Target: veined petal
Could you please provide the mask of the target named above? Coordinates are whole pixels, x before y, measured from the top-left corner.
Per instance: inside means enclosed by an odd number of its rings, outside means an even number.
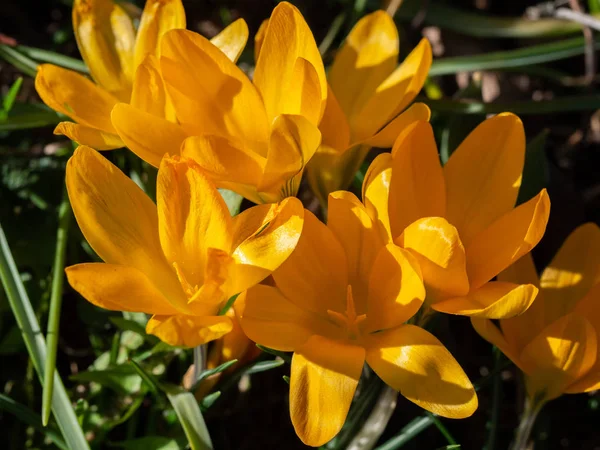
[[[438,339],[425,330],[413,325],[403,325],[392,330],[372,335],[366,358],[369,365],[385,383],[397,390],[409,400],[427,410],[444,417],[455,418],[463,418],[471,416],[477,408],[478,402],[474,388],[459,364]]]
[[[245,334],[252,340],[262,345],[281,351],[293,351],[302,346],[310,337],[316,333],[335,336],[336,331],[335,326],[325,318],[298,306],[283,295],[280,290],[275,287],[263,285],[257,285],[240,294],[237,299],[235,305],[240,322]]]
[[[257,194],[257,188],[261,180],[266,162],[264,157],[245,146],[243,142],[235,141],[221,136],[209,135],[191,136],[184,141],[181,150],[183,156],[194,160],[205,172],[218,187],[230,189],[245,197],[249,200],[256,203],[262,203]]]
[[[185,11],[183,6],[181,0],[147,0],[141,18],[137,33],[134,54],[135,67],[141,64],[147,55],[160,56],[160,40],[164,33],[172,29],[186,29],[186,20]]]
[[[575,314],[569,314],[552,323],[524,348],[521,354],[521,359],[533,369],[527,373],[526,382],[528,392],[531,397],[542,394],[548,400],[558,397],[572,384],[586,375],[596,362],[597,356],[597,337],[593,327],[585,318]]]
[[[326,106],[327,84],[323,62],[311,31],[298,9],[285,1],[276,6],[269,20],[256,65],[254,83],[260,92],[270,121],[281,114],[303,115],[312,121],[313,125],[318,125]],[[311,97],[318,92],[320,103],[297,101],[304,98],[306,88],[310,93]],[[301,90],[294,84],[303,79],[306,85]],[[298,66],[300,57],[304,61]],[[312,86],[316,81],[318,86]]]
[[[369,167],[365,175],[362,188],[362,194],[363,202],[369,214],[378,225],[380,225],[383,234],[391,242],[394,237],[391,232],[389,213],[389,205],[390,185],[392,174],[392,155],[389,153],[382,153],[375,158]]]
[[[382,248],[374,262],[370,275],[368,287],[367,328],[371,331],[384,330],[400,326],[414,315],[421,306],[425,297],[425,288],[420,274],[410,261],[412,257],[409,252],[391,244]]]
[[[361,314],[366,312],[365,298],[367,298],[366,291],[372,268],[378,254],[385,244],[384,239],[368,214],[364,206],[354,194],[344,191],[337,191],[329,195],[327,224],[342,246],[346,255],[349,281],[352,284],[357,313]]]
[[[266,19],[261,22],[261,24],[255,35],[254,44],[254,52],[255,64],[258,60],[259,56],[262,46],[268,25],[270,19]]]
[[[522,256],[530,251],[541,239],[545,231],[550,211],[550,201],[545,188],[537,196],[504,215],[490,225],[476,236],[466,246],[468,276],[473,290],[480,287]]]
[[[521,120],[512,113],[503,113],[481,123],[460,145],[452,155],[443,169],[446,181],[447,203],[447,218],[459,231],[464,244],[467,248],[473,238],[514,207],[520,186],[525,154],[525,136]]]
[[[148,314],[177,314],[178,311],[169,301],[153,284],[146,275],[135,268],[121,265],[101,263],[83,263],[66,268],[67,278],[71,286],[87,300],[91,303],[105,309],[116,311],[142,312]]]
[[[379,85],[393,72],[396,67],[399,49],[399,39],[397,30],[392,18],[385,12],[380,10],[365,16],[357,22],[336,54],[334,61],[329,73],[329,79],[333,90],[337,96],[341,107],[348,118],[358,113],[374,93]]]
[[[157,200],[160,240],[163,251],[169,264],[177,264],[177,268],[190,286],[203,285],[204,273],[207,262],[207,252],[209,248],[223,250],[227,253],[231,251],[232,229],[232,220],[224,200],[200,168],[191,160],[181,160],[173,158],[163,158],[157,178]]]
[[[520,347],[515,347],[509,342],[507,338],[497,326],[489,319],[483,318],[471,317],[471,322],[476,332],[485,340],[499,348],[501,352],[523,371],[525,372],[526,368],[521,360],[519,359]],[[514,319],[505,319],[504,321]]]
[[[572,232],[563,244],[551,262],[543,272],[541,276],[540,283],[549,304],[558,305],[568,305],[572,306],[586,295],[594,285],[600,281],[600,258],[600,229],[594,223],[586,223]]]
[[[347,287],[349,283],[346,258],[343,249],[332,230],[316,218],[310,211],[306,210],[304,214],[304,224],[302,233],[294,251],[273,275],[277,286],[289,300],[301,308],[315,312],[327,317],[326,310],[345,311]]]
[[[124,147],[125,145],[118,135],[101,131],[101,130],[87,126],[71,122],[60,122],[54,130],[54,135],[64,135],[81,145],[86,145],[99,150],[109,150]]]
[[[389,212],[392,235],[395,239],[403,232],[406,227],[418,219],[426,217],[445,217],[446,194],[444,178],[431,125],[427,122],[419,121],[411,125],[398,137],[392,150],[393,157],[389,199]]]
[[[236,63],[247,42],[249,33],[247,24],[241,17],[229,25],[218,34],[211,39],[211,43],[221,50],[232,62]]]
[[[365,349],[349,345],[314,335],[303,346],[295,351],[291,365],[290,388],[290,412],[295,431],[304,444],[316,447],[328,443],[340,430],[344,423],[361,374],[365,358]]]
[[[113,108],[111,116],[114,126],[123,142],[136,154],[142,159],[155,167],[159,167],[161,160],[166,153],[177,155],[183,142],[188,136],[181,126],[177,124],[138,109],[124,103],[120,103]]]
[[[384,127],[371,137],[367,137],[362,143],[373,147],[380,147],[385,148],[392,147],[398,137],[408,126],[417,121],[429,121],[431,114],[429,107],[423,103],[414,103],[407,109],[388,123]]]
[[[106,263],[133,267],[143,273],[171,302],[180,306],[186,302],[179,281],[165,259],[160,244],[158,229],[158,219],[155,205],[137,185],[97,152],[88,147],[80,146],[69,160],[66,171],[66,184],[73,211],[81,230],[89,244]]]
[[[146,332],[156,336],[164,342],[170,345],[175,346],[195,347],[217,339],[225,335],[231,331],[232,327],[232,323],[230,318],[226,316],[201,316],[179,315],[154,315],[149,320],[146,326]]]
[[[160,71],[158,59],[152,54],[148,54],[140,63],[136,69],[131,98],[130,102],[131,106],[158,117],[168,119],[174,118],[167,115],[170,111],[166,108],[170,105]]]
[[[329,84],[328,86],[327,101],[323,116],[319,124],[319,128],[322,134],[322,145],[329,147],[339,152],[346,150],[350,144],[350,128],[346,117]]]
[[[497,281],[487,283],[481,287],[470,292],[466,296],[453,298],[431,303],[431,307],[436,311],[451,314],[492,319],[503,319],[512,317],[521,314],[526,311],[534,300],[538,292],[538,288],[533,285],[518,285],[511,283]]]
[[[238,293],[260,282],[280,266],[294,250],[300,238],[304,221],[304,209],[302,203],[296,198],[290,197],[277,204],[261,205],[250,208],[233,218],[233,251],[232,255],[236,263],[236,274],[232,275],[233,293]]]
[[[110,114],[113,107],[118,101],[113,95],[96,85],[86,77],[73,71],[49,64],[43,64],[38,67],[35,83],[36,90],[44,102],[53,109],[70,117],[80,124],[109,133],[115,133],[110,118]]]
[[[393,72],[377,87],[376,91],[360,111],[350,122],[356,138],[360,140],[370,137],[384,125],[395,117],[412,102],[423,86],[432,62],[432,52],[430,42],[424,37],[420,42],[394,72]]]
[[[171,30],[165,34],[161,42],[161,72],[174,105],[178,119],[187,131],[194,135],[213,134],[228,136],[253,143],[266,142],[268,138],[269,125],[262,100],[259,93],[245,74],[222,52],[209,41],[200,35],[186,30]]]
[[[121,6],[110,0],[75,0],[72,15],[73,27],[77,43],[82,57],[89,69],[94,80],[105,89],[116,96],[122,101],[128,101],[135,69],[134,60],[135,31],[131,19]]]
[[[261,182],[258,188],[260,192],[272,193],[280,198],[296,195],[305,166],[315,153],[321,142],[321,135],[318,128],[302,116],[286,115],[280,115],[274,119],[271,132],[267,157]]]
[[[427,298],[434,302],[445,298],[468,295],[469,289],[469,281],[467,273],[465,250],[456,229],[443,218],[437,217],[427,217],[416,221],[407,227],[399,238],[395,242],[402,247],[410,251],[416,258],[421,269],[427,292]]]

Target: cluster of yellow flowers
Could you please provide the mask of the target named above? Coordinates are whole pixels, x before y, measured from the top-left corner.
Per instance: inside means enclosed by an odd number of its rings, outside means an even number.
[[[241,18],[211,40],[188,30],[181,0],[148,0],[136,32],[130,16],[113,0],[74,0],[73,22],[79,48],[93,79],[49,64],[40,67],[35,84],[44,102],[75,121],[60,123],[55,131],[81,144],[68,163],[66,183],[76,219],[85,237],[104,262],[80,264],[67,268],[68,282],[89,301],[106,309],[150,313],[147,331],[172,345],[195,347],[240,330],[255,343],[291,353],[290,412],[297,435],[308,445],[318,446],[332,439],[343,426],[365,362],[390,386],[417,405],[446,418],[470,417],[478,405],[474,388],[456,360],[438,339],[420,326],[433,311],[470,317],[477,332],[500,348],[525,373],[530,397],[541,403],[565,392],[580,392],[600,388],[600,361],[597,357],[597,337],[600,332],[600,229],[589,223],[576,230],[538,280],[529,252],[544,235],[551,207],[546,190],[515,209],[525,158],[525,136],[520,118],[506,112],[485,121],[468,136],[442,168],[426,104],[411,103],[424,84],[432,59],[430,44],[424,39],[398,67],[399,36],[393,21],[383,10],[360,19],[337,53],[328,75],[310,30],[297,8],[282,1],[255,36],[256,67],[251,80],[236,64],[248,38],[248,28]],[[136,184],[96,151],[126,146],[158,170],[156,205]],[[345,190],[371,147],[394,147],[374,160],[364,179],[362,200]],[[326,225],[295,198],[305,168],[310,186],[327,210]],[[232,218],[217,188],[233,190],[257,205]],[[238,293],[234,313],[224,314],[227,300]]]

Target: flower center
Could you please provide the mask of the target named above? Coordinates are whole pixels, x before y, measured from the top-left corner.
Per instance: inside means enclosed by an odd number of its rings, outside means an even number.
[[[359,327],[360,324],[366,320],[366,314],[357,315],[356,312],[355,303],[353,297],[351,284],[347,286],[347,292],[346,311],[343,313],[331,310],[326,310],[329,317],[335,324],[344,329],[345,329],[350,340],[357,340],[361,333]]]
[[[190,299],[197,293],[199,289],[199,285],[193,285],[189,283],[182,269],[177,262],[173,262],[172,265],[176,273],[178,279],[182,287],[182,288],[188,299]]]

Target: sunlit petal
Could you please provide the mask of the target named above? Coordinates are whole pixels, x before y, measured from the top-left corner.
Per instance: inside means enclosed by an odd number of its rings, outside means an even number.
[[[70,139],[81,145],[86,145],[98,150],[109,150],[124,147],[124,144],[117,134],[108,133],[95,128],[71,122],[60,122],[54,130],[54,135],[65,135]]]
[[[249,33],[247,24],[241,17],[229,25],[217,35],[211,39],[211,43],[220,49],[232,62],[236,62],[241,54],[247,42]]]
[[[231,318],[225,316],[200,316],[178,315],[154,315],[149,320],[146,326],[146,332],[158,337],[164,342],[170,345],[175,346],[195,347],[219,338],[230,332],[232,328]]]

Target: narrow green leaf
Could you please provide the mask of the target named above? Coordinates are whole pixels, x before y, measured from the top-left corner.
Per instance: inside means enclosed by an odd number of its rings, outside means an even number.
[[[289,386],[290,382],[290,377],[285,375],[284,374],[283,379]]]
[[[201,409],[203,412],[210,408],[214,403],[221,395],[221,391],[217,391],[215,392],[210,394],[204,397],[201,402]]]
[[[82,382],[94,382],[111,389],[120,394],[125,395],[136,393],[140,390],[142,379],[133,365],[122,365],[102,370],[93,370],[80,372],[70,376],[70,380]]]
[[[435,414],[429,413],[428,414],[432,419],[434,424],[445,438],[450,446],[454,446],[458,445],[456,441],[441,421]]]
[[[63,191],[63,197],[58,210],[58,224],[55,253],[52,275],[52,281],[50,303],[47,330],[47,345],[48,351],[45,366],[44,373],[54,373],[56,364],[56,359],[60,321],[60,315],[62,302],[65,261],[68,234],[72,216],[72,212],[67,192],[65,187]],[[45,427],[50,417],[54,385],[54,377],[45,377],[43,385],[42,420]]]
[[[221,309],[218,314],[219,315],[225,315],[233,305],[239,295],[240,294],[236,294],[231,297],[230,297],[226,303]]]
[[[236,215],[240,212],[241,205],[243,200],[243,197],[233,191],[226,189],[219,188],[218,190],[225,202],[232,217]]]
[[[141,366],[138,362],[131,358],[130,362],[136,371],[153,394],[158,394],[159,388],[159,383],[153,375],[149,373],[144,369]]]
[[[585,42],[583,37],[577,37],[554,42],[521,48],[514,50],[487,53],[481,55],[441,58],[434,61],[429,72],[429,76],[436,76],[465,71],[492,70],[527,66],[555,61],[581,55],[585,53]],[[595,39],[595,49],[600,49],[600,39]]]
[[[176,440],[171,438],[156,436],[146,436],[146,437],[128,440],[115,443],[112,445],[128,450],[179,450],[180,447]]]
[[[206,370],[200,373],[192,388],[190,389],[193,393],[195,391],[199,383],[205,379],[213,375],[224,371],[238,362],[236,358],[220,365],[213,369]]]
[[[2,394],[0,394],[0,410],[8,411],[10,413],[14,415],[23,422],[33,427],[38,431],[47,437],[58,447],[62,450],[70,450],[60,435],[60,432],[53,427],[55,426],[46,426],[42,425],[41,418],[33,411],[25,406]]]
[[[452,444],[442,447],[441,447],[436,450],[457,450],[461,449],[461,445],[459,444]]]
[[[399,434],[389,440],[382,445],[375,448],[375,450],[395,450],[403,447],[407,443],[413,439],[419,434],[433,424],[433,417],[426,415],[414,419],[401,430]]]
[[[4,118],[0,118],[0,131],[10,131],[37,128],[58,124],[62,119],[62,117],[44,105],[22,104],[16,103],[8,114]]]
[[[10,88],[7,94],[3,99],[3,109],[6,113],[10,112],[13,106],[17,96],[19,92],[23,82],[23,78],[19,76],[15,81]]]
[[[178,386],[173,385],[163,384],[162,388],[165,392],[175,411],[185,433],[192,450],[212,450],[213,448],[211,439],[199,406],[193,394]]]
[[[19,327],[22,331],[23,338],[34,367],[41,382],[44,378],[44,362],[46,358],[46,344],[42,334],[34,311],[22,282],[3,230],[0,224],[0,275],[9,303]],[[72,449],[84,450],[90,449],[83,432],[78,422],[69,398],[60,377],[56,372],[50,375],[55,377],[54,384],[54,393],[52,403],[52,410],[68,447]]]
[[[84,73],[89,73],[89,70],[83,61],[54,52],[37,48],[19,45],[16,48],[20,53],[34,60],[41,61],[41,62],[54,64],[62,67]]]
[[[0,44],[0,57],[6,61],[11,64],[24,73],[32,77],[36,76],[38,64],[30,58],[24,55],[14,48],[5,44]]]
[[[544,130],[531,140],[527,145],[521,186],[518,194],[517,204],[523,203],[537,195],[541,190],[547,186],[549,179],[549,171],[548,160],[545,153],[545,148],[549,130]]]
[[[270,370],[282,366],[286,362],[282,359],[275,359],[277,360],[265,361],[260,361],[250,366],[249,368],[245,370],[245,374],[248,375],[254,374]]]
[[[263,346],[259,344],[256,344],[256,347],[260,349],[261,351],[277,356],[281,358],[285,361],[289,363],[291,363],[291,356],[287,353],[279,351]]]

